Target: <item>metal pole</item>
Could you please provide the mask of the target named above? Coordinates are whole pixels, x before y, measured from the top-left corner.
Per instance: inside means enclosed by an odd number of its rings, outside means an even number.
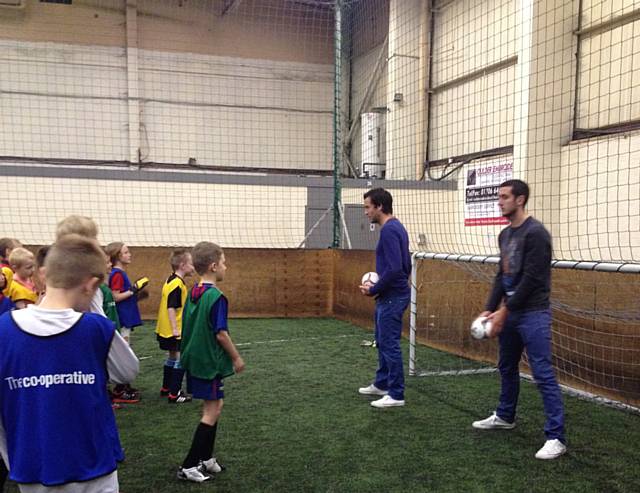
[[[339,210],[341,219],[341,223],[343,228],[345,238],[347,249],[351,249],[352,247],[349,233],[347,225],[344,210],[344,206],[340,201],[339,206]]]
[[[415,362],[416,336],[417,304],[417,269],[416,254],[414,253],[411,258],[411,275],[410,279],[411,285],[410,318],[409,351],[409,375],[416,375]]]
[[[342,152],[340,115],[341,109],[341,97],[342,31],[341,20],[342,22],[341,0],[335,0],[334,59],[334,133],[333,160],[334,186],[333,215],[333,248],[339,248],[341,244],[341,220],[340,215],[341,191],[341,162]]]

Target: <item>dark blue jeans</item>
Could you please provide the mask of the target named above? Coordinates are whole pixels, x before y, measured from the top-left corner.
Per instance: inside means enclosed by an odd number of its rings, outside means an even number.
[[[388,390],[390,397],[397,400],[404,400],[404,378],[402,354],[400,344],[403,314],[411,298],[407,295],[395,297],[389,297],[377,300],[375,312],[375,336],[378,352],[378,365],[374,385],[381,390]]]
[[[523,312],[512,312],[507,317],[503,331],[499,334],[499,369],[501,377],[501,387],[500,402],[496,412],[497,416],[508,422],[513,422],[515,418],[520,384],[519,367],[522,351],[526,348],[530,368],[541,395],[546,416],[544,431],[548,440],[555,439],[565,442],[564,429],[564,413],[561,393],[556,379],[551,356],[551,314],[549,309]]]

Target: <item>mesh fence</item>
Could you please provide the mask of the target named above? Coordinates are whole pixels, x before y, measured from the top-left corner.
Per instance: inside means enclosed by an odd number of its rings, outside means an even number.
[[[386,176],[384,184],[394,192],[398,213],[409,229],[414,250],[483,254],[495,253],[497,234],[505,223],[495,205],[496,185],[511,177],[525,179],[533,190],[528,210],[549,228],[554,239],[554,257],[562,259],[637,262],[640,257],[640,137],[637,130],[640,119],[640,93],[634,82],[640,75],[640,3],[634,0],[565,2],[494,0],[385,1],[346,2],[348,41],[344,49],[351,76],[342,84],[349,99],[343,110],[351,123],[344,143],[353,168],[362,176]],[[407,191],[399,180],[424,182],[424,189]],[[449,185],[434,192],[433,182]],[[344,201],[360,198],[355,191]]]
[[[326,2],[284,1],[73,0],[68,2],[26,1],[12,7],[0,1],[0,168],[5,188],[11,196],[0,230],[28,244],[50,243],[56,221],[73,212],[92,216],[100,224],[102,241],[123,240],[135,246],[190,245],[203,238],[212,238],[229,247],[324,247],[332,245],[334,80],[334,8]],[[311,228],[329,210],[318,226]]]
[[[32,244],[47,241],[51,223],[63,215],[87,207],[112,238],[134,235],[139,244],[185,244],[193,240],[160,224],[165,215],[208,233],[222,231],[229,246],[263,247],[348,245],[345,232],[355,237],[354,244],[371,249],[376,239],[366,231],[358,238],[362,217],[347,213],[361,202],[364,189],[380,184],[394,192],[397,212],[409,229],[413,250],[492,254],[503,222],[495,206],[495,186],[508,177],[524,178],[533,187],[530,211],[552,231],[556,259],[638,262],[640,239],[640,90],[633,83],[640,75],[640,6],[637,0],[555,2],[502,0],[158,0],[117,0],[27,1],[0,1],[1,166],[7,190],[16,191],[0,228]],[[216,203],[217,227],[192,212],[203,199]],[[345,208],[345,222],[337,221],[335,242],[332,209],[339,200]],[[74,168],[54,179],[41,170],[51,166]],[[150,179],[147,170],[163,171],[163,180]],[[192,185],[184,176],[198,175],[201,186]],[[265,225],[264,216],[283,218]]]
[[[528,210],[545,224],[554,239],[554,259],[640,263],[640,47],[640,0],[521,1],[511,0],[0,0],[0,168],[5,196],[0,232],[32,246],[52,242],[55,223],[72,212],[92,216],[101,227],[100,239],[144,246],[189,245],[208,237],[229,248],[374,248],[378,232],[370,229],[362,212],[362,192],[377,185],[391,190],[396,214],[408,228],[412,250],[487,255],[497,252],[497,235],[505,223],[496,206],[497,185],[510,177],[525,179],[533,189]],[[634,301],[625,295],[601,305],[596,296],[597,312],[585,315],[580,296],[556,298],[557,313],[587,318],[572,325],[583,328],[597,323],[638,327],[627,315]],[[569,282],[565,291],[606,293],[610,280],[586,275]],[[601,361],[618,357],[604,352]]]

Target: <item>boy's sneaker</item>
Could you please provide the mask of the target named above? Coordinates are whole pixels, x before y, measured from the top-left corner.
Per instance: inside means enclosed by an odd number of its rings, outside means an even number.
[[[162,387],[160,390],[160,396],[165,397],[166,397],[170,394],[170,390],[168,388]]]
[[[178,469],[177,476],[178,479],[188,481],[199,483],[209,480],[211,477],[203,473],[198,466],[186,469],[181,467]]]
[[[562,455],[567,452],[567,447],[558,439],[554,439],[552,440],[547,440],[542,448],[535,454],[535,458],[545,460],[554,459]]]
[[[169,394],[168,397],[168,402],[171,403],[181,404],[182,403],[187,403],[192,401],[192,397],[180,390],[176,396]]]
[[[201,471],[204,473],[213,474],[217,474],[225,470],[227,468],[218,462],[216,458],[212,457],[206,461],[201,461],[199,466]]]
[[[129,384],[125,384],[125,391],[126,391],[132,394],[139,394],[140,392],[140,390],[136,388],[134,388]]]
[[[402,400],[398,400],[393,398],[388,395],[386,395],[380,399],[371,402],[371,406],[378,408],[397,407],[404,406],[406,401]]]
[[[358,392],[363,395],[365,395],[386,396],[388,393],[388,391],[377,388],[374,384],[370,384],[370,385],[366,387],[362,387],[358,389]]]
[[[507,429],[509,430],[515,428],[515,422],[511,423],[507,422],[496,415],[496,413],[494,413],[487,418],[483,420],[476,421],[472,423],[472,427],[478,429],[486,430],[497,429]]]
[[[121,391],[123,392],[117,393],[113,393],[112,399],[112,403],[124,403],[131,404],[138,403],[140,400],[139,395],[131,393],[125,390]]]

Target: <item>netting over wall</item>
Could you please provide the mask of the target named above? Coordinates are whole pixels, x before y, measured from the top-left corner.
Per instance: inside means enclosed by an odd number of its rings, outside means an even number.
[[[525,179],[533,190],[528,210],[547,225],[554,239],[554,257],[563,259],[638,262],[640,255],[640,92],[632,81],[640,78],[640,3],[636,0],[564,2],[500,0],[395,0],[345,3],[348,38],[343,50],[350,75],[342,84],[349,98],[343,109],[350,125],[344,129],[346,162],[361,176],[386,176],[385,186],[394,193],[399,217],[408,225],[414,250],[482,254],[496,253],[497,235],[505,223],[495,205],[496,185],[511,177]],[[446,183],[450,187],[438,190],[407,190],[399,180]],[[361,200],[360,190],[345,190],[344,202]]]
[[[332,206],[334,68],[333,64],[334,8],[328,2],[277,0],[160,0],[74,0],[67,3],[24,1],[21,8],[0,7],[0,171],[5,189],[12,198],[0,223],[1,236],[13,236],[30,245],[51,242],[55,223],[69,213],[82,213],[96,218],[104,241],[121,240],[137,245],[188,245],[207,237],[230,247],[326,247],[332,243],[331,210],[314,229],[315,222]]]
[[[12,198],[0,224],[4,234],[35,243],[49,242],[52,223],[72,211],[94,214],[112,239],[130,237],[145,245],[181,244],[194,238],[167,225],[166,216],[203,236],[218,237],[236,247],[332,246],[334,193],[345,208],[341,245],[347,248],[345,229],[360,247],[372,248],[376,241],[356,211],[368,186],[386,186],[394,194],[397,214],[408,227],[413,250],[484,254],[495,254],[497,234],[505,224],[495,206],[495,186],[508,177],[524,178],[533,188],[528,210],[550,228],[556,259],[638,262],[640,258],[640,91],[633,82],[640,77],[639,0],[549,2],[540,0],[136,0],[76,0],[60,3],[25,0],[14,7],[0,6],[0,171]],[[215,228],[210,211],[194,213],[203,201],[215,204]],[[165,173],[162,180],[148,179],[147,170]],[[66,172],[50,176],[43,169],[64,167]],[[333,186],[334,163],[343,186]]]

